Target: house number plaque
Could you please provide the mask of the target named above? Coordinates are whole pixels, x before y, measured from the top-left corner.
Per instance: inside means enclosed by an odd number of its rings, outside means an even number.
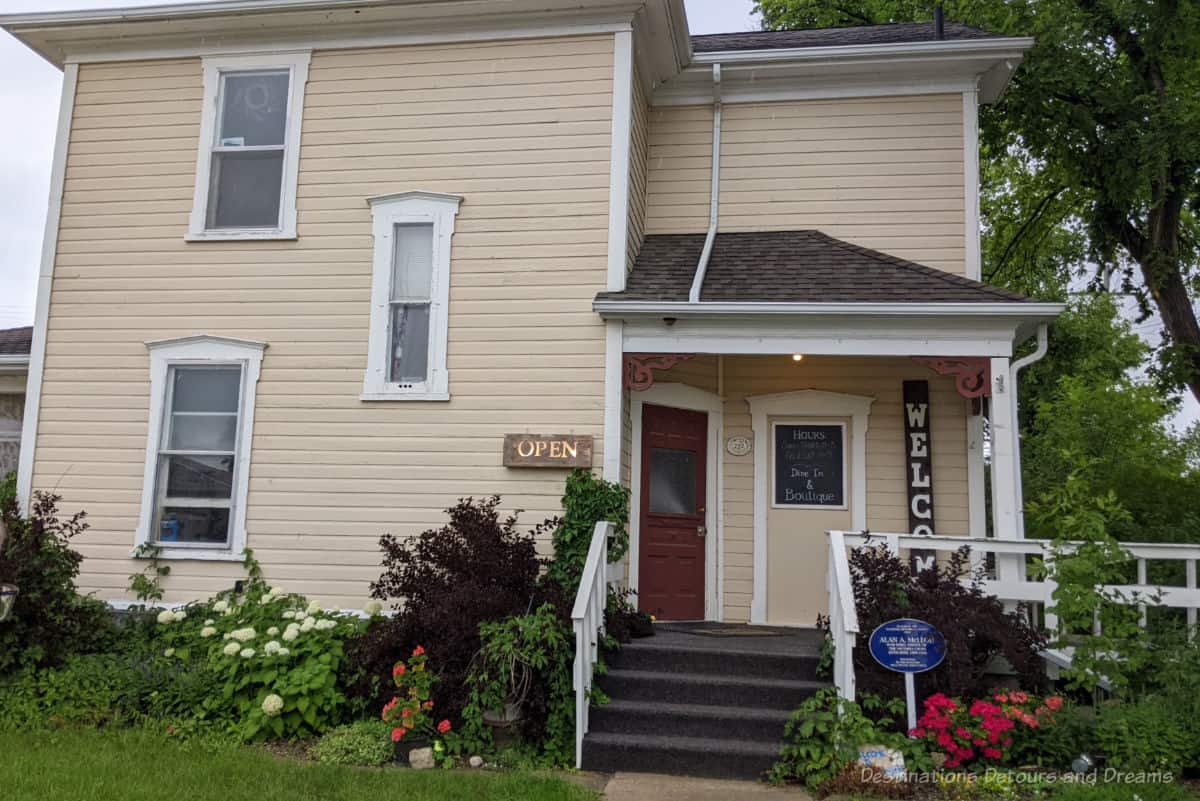
[[[548,468],[590,468],[593,463],[594,438],[590,436],[562,435],[507,434],[504,441],[503,465],[507,467]]]

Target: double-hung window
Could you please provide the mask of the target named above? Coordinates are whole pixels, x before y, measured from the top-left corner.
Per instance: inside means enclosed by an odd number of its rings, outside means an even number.
[[[423,192],[411,192],[370,199],[374,223],[374,260],[368,361],[362,398],[368,400],[448,400],[447,347],[451,239],[461,197]]]
[[[204,59],[204,101],[193,207],[188,238],[195,239],[294,238],[296,234],[296,199],[299,157],[300,125],[309,58],[308,53],[263,56],[213,57]]]
[[[137,544],[158,546],[168,558],[239,558],[245,546],[245,511],[255,391],[264,345],[213,337],[196,337],[149,344],[151,359],[151,415]]]

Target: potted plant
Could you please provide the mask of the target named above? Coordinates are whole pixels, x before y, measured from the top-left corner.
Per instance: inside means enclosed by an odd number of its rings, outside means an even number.
[[[426,668],[427,656],[424,648],[418,644],[407,662],[403,661],[397,662],[393,669],[393,676],[398,692],[383,708],[382,719],[393,726],[391,735],[395,748],[396,759],[403,764],[410,764],[411,753],[418,749],[430,747],[435,737],[450,732],[451,723],[444,719],[434,725],[432,687],[438,677]]]

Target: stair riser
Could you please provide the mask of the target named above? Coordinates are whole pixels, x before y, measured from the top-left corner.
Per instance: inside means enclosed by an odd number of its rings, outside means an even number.
[[[676,682],[669,679],[650,679],[613,672],[599,680],[599,686],[611,698],[669,703],[713,705],[783,710],[791,711],[807,698],[814,694],[817,688],[783,688],[767,687],[750,684],[709,684],[697,682]]]
[[[594,731],[629,734],[719,738],[770,743],[780,743],[783,737],[784,722],[780,720],[761,721],[732,717],[679,715],[644,713],[626,709],[614,710],[602,705],[593,709],[590,714],[590,729]]]
[[[583,770],[604,772],[639,772],[690,776],[698,777],[754,780],[771,767],[773,760],[750,758],[743,755],[685,750],[671,750],[589,743],[585,739],[583,755]]]
[[[808,657],[681,651],[648,647],[627,646],[606,659],[613,668],[679,673],[696,673],[735,677],[741,676],[759,678],[794,680],[816,680],[817,656]]]

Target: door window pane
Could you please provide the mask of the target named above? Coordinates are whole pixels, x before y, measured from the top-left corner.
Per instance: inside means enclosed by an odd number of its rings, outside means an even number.
[[[279,225],[284,155],[283,149],[262,151],[219,151],[212,154],[208,223],[208,228],[273,228]]]
[[[650,452],[649,503],[651,513],[664,514],[693,515],[697,513],[697,456],[693,451],[665,448],[652,448]]]
[[[428,300],[431,296],[433,245],[433,226],[429,224],[403,224],[395,226],[393,260],[392,301]]]
[[[393,382],[421,382],[428,378],[430,306],[426,304],[393,304],[392,311],[390,375],[389,380]]]
[[[247,73],[224,73],[221,90],[221,123],[217,146],[250,146],[283,145],[285,140],[289,86],[289,72],[251,72]]]

